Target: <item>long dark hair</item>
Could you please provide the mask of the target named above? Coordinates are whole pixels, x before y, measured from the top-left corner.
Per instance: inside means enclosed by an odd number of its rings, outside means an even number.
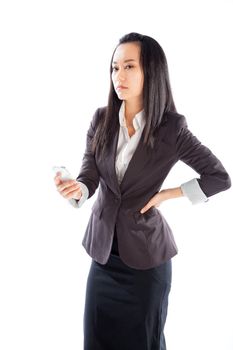
[[[103,118],[99,121],[99,125],[93,138],[92,149],[94,153],[96,146],[100,151],[100,155],[103,156],[105,151],[111,142],[116,131],[116,127],[119,122],[118,115],[122,100],[120,100],[115,92],[111,76],[112,74],[112,62],[115,51],[120,44],[131,42],[135,42],[139,43],[141,48],[140,53],[140,63],[144,73],[143,98],[143,106],[146,120],[144,137],[143,142],[147,147],[153,147],[157,128],[160,126],[164,113],[171,111],[172,112],[177,112],[173,99],[170,83],[167,61],[165,54],[162,48],[156,40],[148,36],[133,32],[125,35],[119,39],[119,42],[113,52],[110,64],[110,89],[108,99],[108,103]]]

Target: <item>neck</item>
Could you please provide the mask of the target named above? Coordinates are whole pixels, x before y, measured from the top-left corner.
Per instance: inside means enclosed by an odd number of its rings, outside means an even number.
[[[141,101],[126,101],[125,99],[125,117],[127,121],[128,122],[130,123],[136,114],[140,112],[143,108],[143,105]]]

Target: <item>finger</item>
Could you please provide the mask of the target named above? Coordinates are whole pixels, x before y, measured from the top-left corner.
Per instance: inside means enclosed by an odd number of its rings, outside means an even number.
[[[62,191],[68,187],[73,186],[77,186],[78,189],[80,186],[77,182],[76,180],[65,180],[67,181],[63,181],[61,184],[60,183],[57,187],[59,191]]]
[[[54,181],[56,185],[60,185],[62,182],[62,180],[58,177],[54,177]]]
[[[57,172],[55,178],[61,177],[61,172]]]
[[[59,189],[61,185],[62,187],[63,185],[63,184],[58,186],[58,192],[59,190],[60,194],[64,196],[72,191],[81,191],[81,187],[76,183],[76,184],[66,187],[62,189]]]
[[[64,190],[62,194],[64,198],[68,199],[73,197],[74,198],[79,199],[82,194],[82,193],[81,189],[74,189],[70,188],[66,190]],[[77,197],[79,198],[76,198]]]
[[[150,208],[148,204],[140,210],[140,213],[143,214],[144,213]]]
[[[82,195],[82,191],[80,190],[74,190],[76,191],[72,191],[68,193],[64,196],[66,199],[74,198],[75,199],[80,199],[81,195]]]
[[[62,183],[61,176],[61,172],[57,172],[55,178],[54,176],[54,181],[57,186],[59,184]]]
[[[145,205],[147,206],[144,206],[140,211],[140,213],[144,214],[142,213],[144,213],[152,207],[155,205],[150,202],[149,202]]]

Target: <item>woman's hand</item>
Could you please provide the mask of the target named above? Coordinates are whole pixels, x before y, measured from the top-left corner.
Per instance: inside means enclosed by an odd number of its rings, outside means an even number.
[[[178,188],[166,189],[161,191],[156,194],[152,197],[149,201],[140,211],[142,213],[143,213],[150,209],[152,206],[159,207],[162,202],[169,199],[174,198],[182,197],[183,195],[183,193],[180,187],[176,187]]]
[[[159,192],[149,200],[149,202],[139,211],[142,213],[143,213],[150,209],[152,206],[159,207],[162,202],[163,202],[164,198],[163,194],[162,196],[162,192],[163,191]]]
[[[79,183],[75,180],[62,180],[61,177],[61,173],[59,172],[57,172],[55,178],[54,176],[54,181],[58,191],[65,199],[71,199],[71,198],[79,200],[81,198],[82,194],[82,192]]]

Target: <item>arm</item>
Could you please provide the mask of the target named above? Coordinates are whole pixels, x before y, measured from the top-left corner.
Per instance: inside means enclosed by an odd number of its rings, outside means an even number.
[[[79,181],[80,187],[81,187],[82,195],[79,200],[72,198],[68,200],[70,204],[76,208],[80,208],[84,203],[87,199],[89,195],[89,191],[86,185],[83,183]]]
[[[192,179],[189,181],[184,183],[179,187],[161,190],[140,210],[142,214],[152,206],[158,207],[164,200],[186,196],[192,204],[195,204],[208,201],[208,197],[209,197],[219,192],[226,190],[231,187],[231,180],[228,174],[219,159],[205,146],[190,132],[187,126],[186,120],[184,116],[180,115],[176,124],[176,130],[174,133],[176,137],[175,143],[177,159],[183,161],[200,175],[200,177]]]
[[[208,201],[208,199],[204,193],[201,189],[197,180],[193,179],[183,184],[179,187],[174,188],[164,189],[159,192],[159,197],[161,201],[167,200],[170,199],[177,198],[185,196],[193,203],[191,204],[196,204],[202,202]]]
[[[80,202],[78,205],[79,208],[83,204],[85,200],[91,197],[95,192],[99,184],[99,174],[94,155],[91,150],[91,143],[95,133],[99,116],[99,108],[95,112],[87,132],[86,141],[86,148],[83,156],[82,163],[79,173],[78,178],[77,176],[76,181],[80,182],[82,191],[83,192],[82,196],[79,201],[75,200],[76,202]]]
[[[185,116],[180,116],[178,122],[178,126],[176,144],[176,149],[178,160],[181,160],[197,172],[200,176],[199,178],[195,178],[185,183],[181,184],[182,193],[194,204],[208,201],[208,198],[219,192],[226,190],[231,187],[231,179],[220,161],[215,155],[194,136],[188,128]]]

